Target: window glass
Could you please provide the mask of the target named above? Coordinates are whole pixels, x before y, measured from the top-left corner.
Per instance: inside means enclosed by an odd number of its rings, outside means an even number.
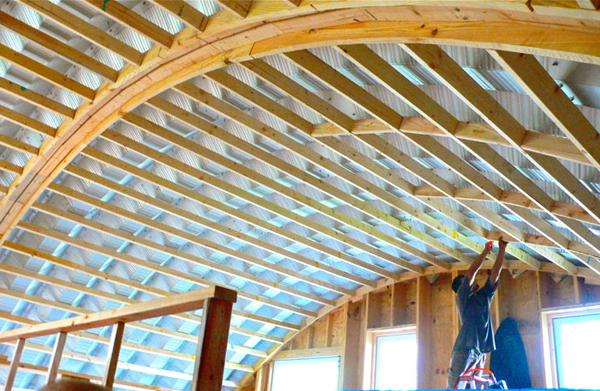
[[[337,391],[338,387],[340,363],[340,356],[335,357],[315,358],[302,359],[280,360],[275,361],[273,374],[271,391]]]
[[[598,376],[598,353],[600,349],[600,313],[591,315],[585,315],[555,318],[553,320],[554,341],[556,357],[556,364],[559,388],[575,388],[600,389],[600,376]]]
[[[376,342],[374,383],[375,389],[386,390],[412,390],[416,389],[417,383],[417,342],[415,333],[405,333],[401,334],[378,336]]]

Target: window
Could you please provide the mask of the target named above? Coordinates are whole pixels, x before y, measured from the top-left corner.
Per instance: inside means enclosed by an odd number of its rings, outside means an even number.
[[[412,327],[407,329],[400,329],[371,332],[370,339],[370,347],[368,344],[367,349],[371,349],[372,370],[370,382],[367,386],[374,389],[392,390],[413,390],[417,388],[417,343],[415,329]]]
[[[311,358],[301,359],[277,360],[274,363],[271,391],[338,391],[340,363],[340,356],[336,357]]]
[[[571,388],[600,389],[600,378],[597,373],[598,367],[597,353],[600,349],[600,309],[593,311],[588,309],[575,312],[554,313],[545,316],[545,343],[547,383],[548,387]]]

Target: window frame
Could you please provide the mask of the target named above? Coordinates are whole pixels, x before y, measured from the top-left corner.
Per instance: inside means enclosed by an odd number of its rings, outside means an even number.
[[[541,318],[543,345],[544,377],[546,388],[559,388],[556,348],[555,345],[554,324],[553,323],[555,319],[562,318],[586,315],[600,315],[600,305],[595,305],[591,306],[580,306],[566,307],[544,310],[541,313]]]
[[[277,361],[284,361],[329,358],[336,358],[339,360],[338,379],[338,383],[337,390],[341,390],[343,379],[343,356],[341,347],[331,347],[327,348],[315,348],[281,351],[273,360],[269,365],[268,381],[266,391],[272,391],[273,385],[273,380],[275,373],[275,365]]]
[[[417,328],[415,324],[407,325],[398,327],[373,329],[367,330],[365,356],[365,375],[363,379],[363,389],[375,389],[377,348],[377,339],[381,337],[404,334],[414,334],[417,338]],[[415,361],[418,359],[415,356]],[[419,369],[415,368],[416,372]]]

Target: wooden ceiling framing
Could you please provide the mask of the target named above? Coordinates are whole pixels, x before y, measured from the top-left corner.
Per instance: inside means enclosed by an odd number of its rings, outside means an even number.
[[[142,298],[170,296],[172,287],[148,283],[155,276],[188,284],[190,288],[227,284],[238,289],[240,302],[234,308],[230,337],[236,342],[230,344],[226,387],[239,388],[289,339],[323,315],[347,301],[395,281],[467,267],[486,241],[507,236],[510,268],[547,271],[600,280],[600,200],[564,162],[600,171],[600,134],[534,55],[600,65],[600,14],[595,1],[471,1],[431,5],[402,0],[363,2],[344,0],[296,0],[214,1],[203,11],[184,0],[152,0],[148,2],[15,0],[0,5],[0,28],[23,41],[21,49],[14,39],[0,42],[0,58],[16,73],[0,77],[0,117],[4,120],[0,143],[3,148],[0,211],[0,243],[5,251],[0,275],[19,277],[104,302],[129,305],[142,299],[99,286],[82,284],[69,278],[78,273],[111,286],[141,293]],[[560,130],[561,135],[526,128],[439,45],[445,44],[482,48]],[[365,43],[395,42],[406,55],[481,119],[481,124],[460,119]],[[45,238],[82,253],[95,254],[149,274],[148,280],[139,281],[36,248]],[[333,53],[419,115],[403,116],[391,105],[310,48],[329,46]],[[490,144],[518,154],[552,181],[567,198],[556,200]],[[1,295],[73,314],[87,314],[94,310],[2,287]],[[124,342],[128,349],[192,363],[193,356],[142,343]],[[142,322],[131,327],[178,341],[196,341],[190,333]],[[185,381],[192,380],[186,373],[122,362],[124,369]],[[413,147],[442,163],[460,184],[421,163],[401,146]],[[464,149],[500,176],[496,182],[457,153]],[[60,271],[49,276],[21,266],[33,258]],[[33,325],[31,318],[0,312],[1,321]],[[328,95],[312,90],[297,77],[300,73],[325,87]],[[199,316],[185,314],[172,317],[177,322],[199,325]],[[69,357],[84,362],[103,362],[93,355],[71,352]],[[122,380],[121,385],[134,389],[169,389]],[[107,345],[105,336],[79,332],[78,337]],[[44,219],[77,228],[77,233],[39,222]],[[49,346],[28,344],[25,348],[47,354]],[[157,263],[150,254],[168,254],[169,260]],[[108,237],[124,245],[117,249],[103,243]],[[360,120],[343,106],[368,114]],[[397,170],[381,165],[374,157],[388,160]],[[210,210],[222,218],[209,218]]]

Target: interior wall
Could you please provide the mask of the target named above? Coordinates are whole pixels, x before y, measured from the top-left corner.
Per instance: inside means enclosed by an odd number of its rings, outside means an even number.
[[[368,294],[358,300],[350,302],[314,323],[286,344],[274,359],[341,355],[340,389],[362,389],[364,376],[369,364],[365,360],[365,350],[369,332],[405,326],[416,326],[419,346],[418,369],[418,388],[445,388],[451,350],[460,327],[451,282],[457,272],[429,276],[398,283]],[[495,330],[507,316],[516,320],[524,343],[533,387],[545,388],[542,337],[541,312],[546,309],[571,306],[583,306],[600,302],[600,286],[585,284],[582,278],[570,276],[559,276],[541,272],[525,271],[520,274],[504,270],[501,275],[498,289],[491,310]],[[254,382],[243,390],[269,391],[272,366],[272,361],[262,367],[256,375]],[[478,277],[481,285],[488,276],[490,271],[482,271]]]

